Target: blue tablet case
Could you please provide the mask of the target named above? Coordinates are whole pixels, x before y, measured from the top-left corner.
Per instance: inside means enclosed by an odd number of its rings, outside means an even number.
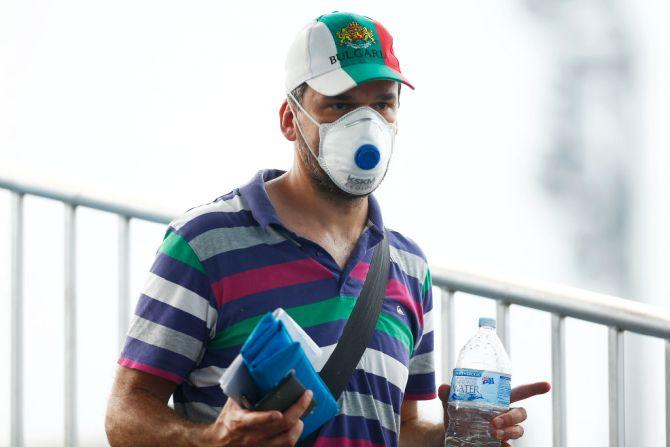
[[[315,404],[312,410],[303,416],[304,429],[301,436],[301,440],[338,414],[339,408],[336,401],[330,391],[312,365],[298,342],[292,340],[283,323],[275,318],[272,314],[268,312],[259,322],[241,349],[240,353],[247,370],[256,385],[261,396],[269,394],[292,371],[303,386],[307,389],[312,390]]]

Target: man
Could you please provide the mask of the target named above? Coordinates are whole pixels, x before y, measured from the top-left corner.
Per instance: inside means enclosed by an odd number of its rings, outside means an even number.
[[[396,129],[400,83],[411,86],[401,74],[387,29],[367,17],[346,13],[334,13],[319,17],[300,32],[289,52],[286,68],[287,98],[279,109],[280,129],[285,138],[294,143],[294,164],[288,172],[269,170],[259,172],[251,182],[207,204],[192,209],[170,223],[137,306],[122,356],[106,419],[107,435],[112,446],[294,446],[303,430],[300,418],[310,403],[310,390],[285,412],[249,412],[224,395],[217,382],[263,314],[282,306],[325,351],[332,351],[361,290],[375,247],[385,235],[380,208],[371,193],[383,181],[389,163]],[[373,336],[339,401],[341,412],[321,428],[315,446],[443,446],[445,426],[419,420],[416,401],[440,396],[445,409],[450,386],[442,385],[436,394],[433,359],[432,302],[430,275],[424,254],[413,241],[390,229],[391,265],[383,307]],[[520,437],[526,412],[515,407],[494,420],[492,429],[501,441]],[[549,384],[542,382],[514,389],[512,401],[548,391]],[[174,411],[167,404],[171,395],[174,401]]]

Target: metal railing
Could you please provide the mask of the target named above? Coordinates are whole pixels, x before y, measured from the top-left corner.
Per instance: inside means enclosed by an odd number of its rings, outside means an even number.
[[[77,446],[77,369],[76,278],[76,209],[82,207],[108,212],[118,216],[118,273],[119,277],[118,300],[118,344],[121,349],[128,327],[129,303],[129,239],[130,221],[134,219],[164,224],[169,223],[175,214],[149,210],[74,192],[48,185],[28,184],[15,179],[0,175],[0,189],[9,190],[11,197],[11,237],[10,280],[11,284],[10,319],[10,446],[15,447],[24,447],[23,408],[24,404],[23,383],[23,261],[24,197],[28,195],[50,199],[64,204],[65,239],[64,256],[64,337],[65,341],[64,402],[64,445],[70,447]]]
[[[433,285],[441,289],[442,316],[443,383],[449,381],[455,358],[454,333],[454,301],[456,293],[466,293],[495,300],[499,335],[506,348],[510,348],[510,305],[542,310],[551,314],[553,447],[566,447],[565,332],[565,317],[606,325],[609,329],[608,344],[609,366],[609,396],[610,402],[609,429],[610,447],[621,447],[625,446],[624,364],[623,345],[625,333],[630,332],[665,339],[666,415],[666,445],[670,447],[670,314],[657,307],[616,297],[560,286],[537,285],[485,276],[460,270],[432,267]],[[26,183],[0,175],[0,189],[8,190],[11,195],[11,287],[10,370],[11,390],[10,405],[11,447],[24,446],[23,431],[23,291],[22,287],[23,263],[23,208],[24,196],[31,195],[58,201],[64,203],[65,235],[65,284],[64,297],[65,319],[65,406],[64,410],[65,446],[77,446],[77,388],[76,371],[77,367],[76,346],[77,340],[75,286],[76,208],[83,207],[109,212],[118,215],[118,269],[119,279],[118,302],[118,341],[121,348],[128,326],[129,302],[129,242],[130,222],[134,219],[164,224],[169,223],[174,215],[72,192],[65,189]]]
[[[539,285],[490,277],[454,269],[433,268],[433,284],[442,290],[442,323],[443,381],[448,382],[455,356],[454,337],[454,296],[457,291],[495,300],[498,325],[498,336],[509,351],[509,323],[510,305],[516,305],[551,313],[551,339],[553,447],[566,447],[565,330],[565,318],[569,317],[608,326],[609,409],[609,446],[614,447],[625,447],[624,362],[624,333],[629,332],[665,339],[665,359],[666,445],[670,447],[670,314],[655,306],[607,295],[561,286]]]

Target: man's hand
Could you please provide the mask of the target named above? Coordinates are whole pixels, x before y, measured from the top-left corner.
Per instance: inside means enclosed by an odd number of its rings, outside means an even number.
[[[520,438],[524,432],[523,427],[518,425],[527,419],[527,414],[525,409],[521,407],[513,408],[493,418],[491,423],[494,436],[503,442],[502,447],[509,447],[507,440]],[[526,399],[533,396],[546,393],[551,389],[551,385],[547,382],[538,382],[530,384],[522,385],[514,388],[511,392],[510,402],[514,402]],[[444,426],[446,431],[449,423],[447,409],[450,390],[450,385],[444,384],[438,388],[438,395],[442,403],[444,411]]]
[[[153,447],[161,445],[168,445],[172,447],[225,447],[252,446],[266,447],[294,446],[303,431],[303,424],[300,418],[309,406],[312,396],[311,391],[305,392],[298,401],[283,413],[277,411],[255,412],[242,409],[230,398],[214,423],[206,424],[190,421],[178,415],[167,404],[176,387],[175,383],[163,378],[130,368],[120,366],[108,404],[105,427],[109,442],[112,447]]]
[[[290,447],[295,445],[303,431],[303,423],[300,418],[309,406],[313,393],[309,390],[303,394],[299,400],[283,413],[276,411],[251,411],[241,408],[233,399],[228,399],[216,421],[206,428],[203,434],[207,445],[219,447],[237,446],[244,447],[248,446],[271,447]]]

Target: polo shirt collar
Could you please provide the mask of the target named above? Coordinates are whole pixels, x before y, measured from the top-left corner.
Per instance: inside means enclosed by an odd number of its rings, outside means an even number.
[[[270,200],[265,187],[265,182],[276,178],[285,173],[285,171],[274,169],[259,170],[252,179],[246,184],[240,188],[240,193],[247,203],[254,218],[263,228],[267,228],[270,224],[277,224],[283,226]]]
[[[380,240],[383,236],[384,232],[384,226],[382,218],[381,209],[378,202],[372,193],[368,197],[368,224],[370,229],[378,236]]]
[[[287,171],[275,169],[265,169],[257,172],[253,178],[246,184],[240,188],[240,193],[246,201],[255,220],[264,228],[272,224],[283,225],[280,220],[273,205],[270,200],[265,187],[265,182],[269,181],[278,177]],[[380,240],[383,234],[383,223],[381,211],[379,204],[371,193],[368,197],[368,227]]]

